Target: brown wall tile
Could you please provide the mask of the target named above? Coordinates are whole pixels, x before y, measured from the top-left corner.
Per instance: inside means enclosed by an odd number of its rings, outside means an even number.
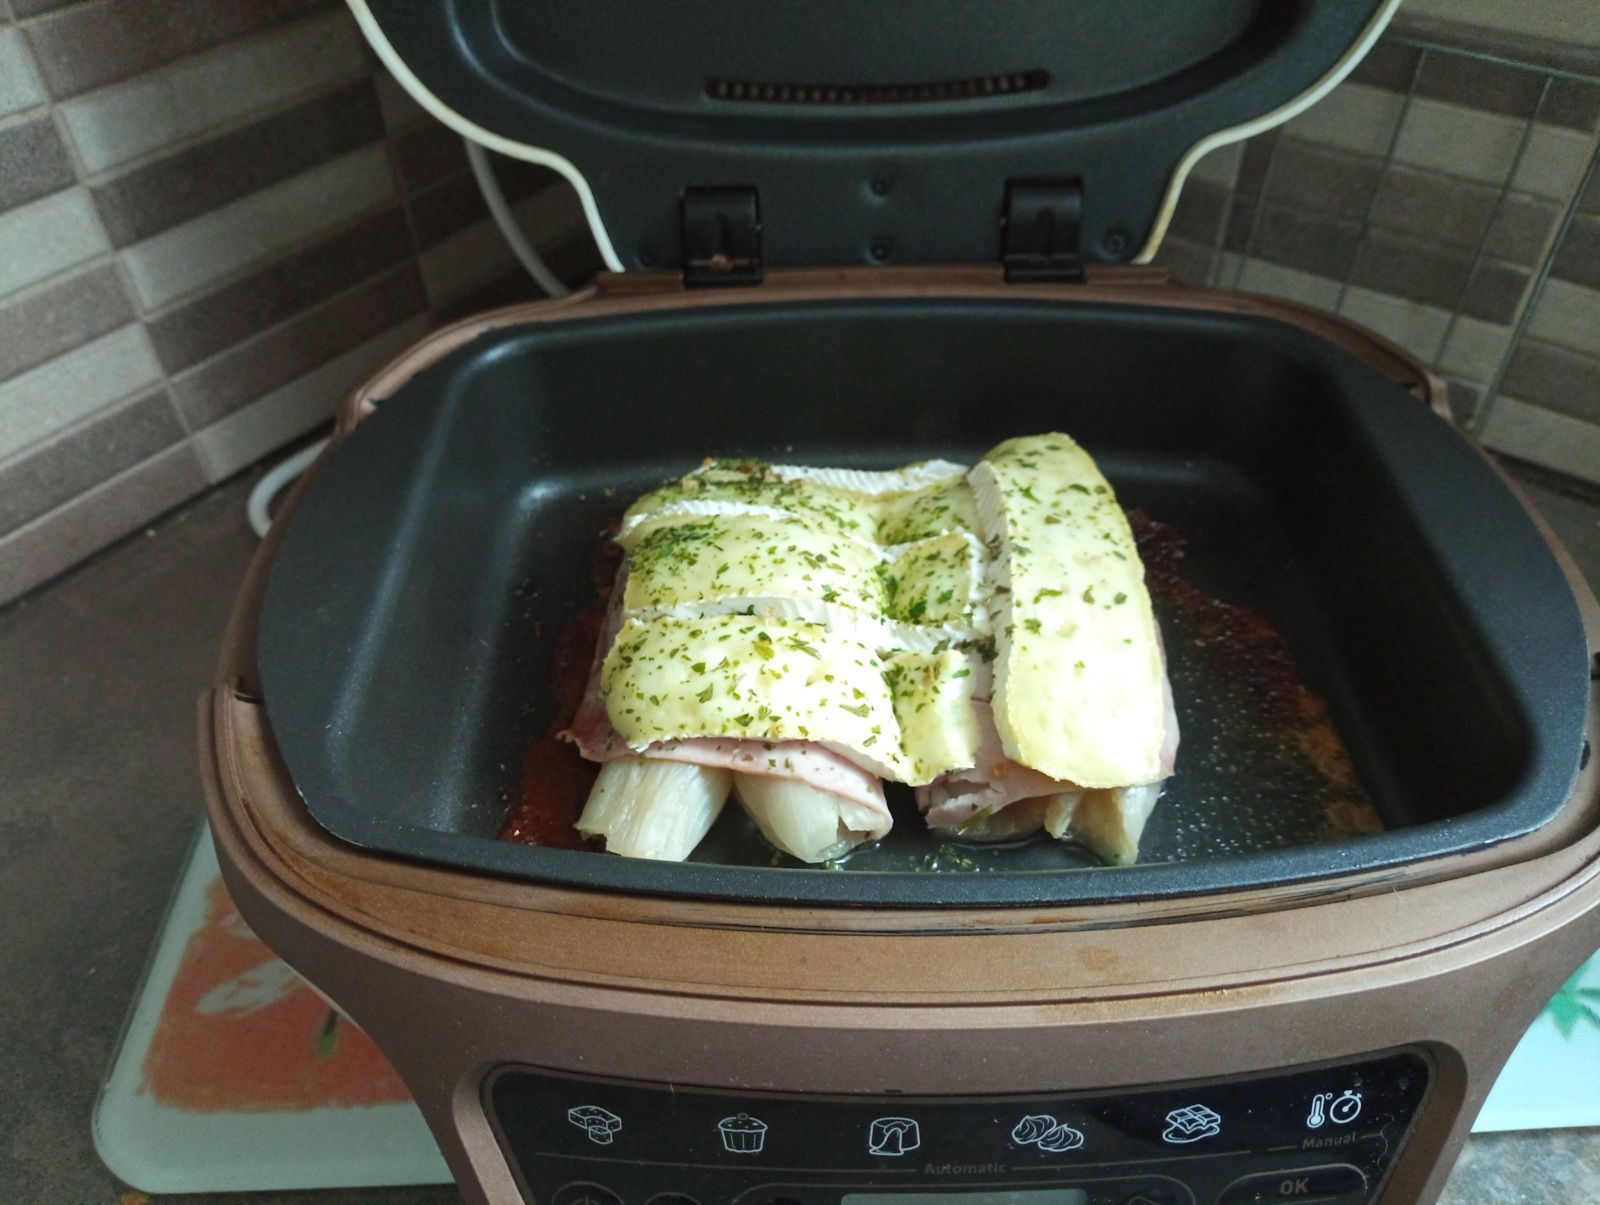
[[[1191,177],[1184,185],[1168,228],[1168,237],[1175,237],[1208,246],[1220,244],[1223,223],[1230,196],[1230,189],[1211,181]]]
[[[1351,283],[1386,294],[1453,310],[1465,288],[1471,267],[1471,256],[1464,252],[1373,228],[1363,241],[1351,275]]]
[[[1269,202],[1294,206],[1308,212],[1348,219],[1360,219],[1367,210],[1382,173],[1382,161],[1376,157],[1351,154],[1288,137],[1278,139],[1271,174],[1266,187]]]
[[[433,313],[438,322],[447,323],[501,306],[537,299],[543,295],[524,270],[519,266],[447,301]],[[570,284],[588,279],[603,267],[592,239],[585,230],[553,247],[543,249],[543,258],[557,277]]]
[[[1483,235],[1496,205],[1499,189],[1396,164],[1384,172],[1373,209],[1372,220],[1374,224],[1402,233],[1468,248],[1476,247]]]
[[[382,124],[371,81],[363,81],[316,98],[131,171],[92,190],[113,245],[120,246],[136,242],[382,137]]]
[[[1259,194],[1266,180],[1268,166],[1278,139],[1278,131],[1272,130],[1249,139],[1245,142],[1236,181],[1236,189],[1243,193],[1253,195]]]
[[[204,470],[191,444],[172,447],[0,539],[0,604],[10,600],[59,573],[205,488]]]
[[[1390,36],[1384,36],[1378,41],[1347,77],[1350,81],[1402,93],[1408,90],[1420,59],[1420,51],[1413,46],[1402,43]]]
[[[1257,198],[1237,192],[1231,201],[1224,225],[1222,245],[1226,251],[1242,253],[1247,249],[1257,216],[1259,205]]]
[[[1518,309],[1531,281],[1531,274],[1514,266],[1484,260],[1477,265],[1472,274],[1467,291],[1460,303],[1461,312],[1469,316],[1500,325],[1508,325],[1515,319]]]
[[[461,136],[439,122],[430,120],[428,124],[404,132],[394,139],[395,159],[403,187],[409,193],[468,170],[468,163]]]
[[[76,180],[74,170],[52,122],[47,114],[0,127],[0,201],[0,210],[9,209],[69,186]]]
[[[65,7],[70,4],[77,3],[79,0],[10,0],[10,5],[17,18],[26,18]]]
[[[1464,428],[1470,427],[1481,399],[1482,389],[1478,385],[1456,379],[1446,379],[1447,400],[1452,415],[1458,425]]]
[[[176,406],[189,428],[194,431],[240,408],[273,389],[295,379],[426,308],[426,300],[417,268],[409,262],[315,308],[302,312],[283,325],[221,355],[173,381],[172,392]]]
[[[1544,123],[1591,132],[1600,121],[1600,82],[1557,77],[1551,80],[1549,89],[1539,114],[1539,120]]]
[[[132,320],[135,314],[110,264],[103,264],[27,296],[8,305],[0,304],[0,381],[67,352]]]
[[[1392,34],[1437,43],[1447,48],[1509,59],[1541,69],[1562,71],[1600,77],[1600,50],[1575,40],[1571,43],[1557,43],[1545,38],[1517,34],[1505,29],[1483,28],[1456,21],[1412,14],[1403,5],[1392,27]]]
[[[288,256],[261,271],[186,302],[147,322],[152,340],[166,370],[174,373],[221,351],[373,275],[408,259],[413,249],[398,206],[368,218],[315,245]]]
[[[31,449],[6,464],[0,464],[0,533],[10,531],[182,440],[183,432],[165,390],[158,388]]]
[[[1211,246],[1170,238],[1164,240],[1154,262],[1167,268],[1177,283],[1198,287],[1207,286],[1217,255]]]
[[[420,247],[426,249],[490,216],[474,177],[465,173],[419,191],[409,198],[407,204]],[[555,173],[537,166],[497,156],[493,162],[507,200],[514,203],[542,190],[558,179]]]
[[[63,11],[24,27],[41,75],[52,96],[61,99],[136,75],[180,58],[267,29],[304,14],[332,6],[333,0],[251,0],[247,2],[207,0],[102,0]]]
[[[1592,164],[1589,179],[1579,201],[1579,208],[1582,212],[1600,214],[1600,168]]]
[[[1563,236],[1562,242],[1554,257],[1551,270],[1553,276],[1592,288],[1600,289],[1600,216],[1577,214]]]
[[[1279,264],[1337,280],[1343,279],[1349,269],[1359,239],[1359,225],[1353,222],[1303,214],[1293,209],[1268,204],[1261,211],[1251,230],[1249,248],[1251,255]]]
[[[1501,384],[1501,393],[1592,422],[1600,422],[1600,360],[1568,349],[1534,339],[1524,339],[1516,349]]]
[[[1416,95],[1522,118],[1532,117],[1539,102],[1544,82],[1540,73],[1503,64],[1465,56],[1435,53],[1425,56],[1416,80]]]
[[[1484,253],[1497,259],[1532,266],[1538,263],[1545,251],[1550,235],[1561,215],[1560,207],[1527,194],[1507,193],[1492,223],[1484,248]]]

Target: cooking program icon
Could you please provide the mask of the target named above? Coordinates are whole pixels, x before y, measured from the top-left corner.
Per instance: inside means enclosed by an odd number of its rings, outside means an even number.
[[[1315,1094],[1310,1111],[1306,1119],[1307,1128],[1320,1128],[1325,1120],[1340,1125],[1349,1124],[1359,1116],[1363,1103],[1361,1093],[1351,1090],[1346,1090],[1336,1098],[1332,1092]]]
[[[920,1132],[918,1123],[914,1119],[903,1117],[884,1117],[872,1121],[869,1130],[869,1154],[881,1156],[901,1156],[920,1147]]]
[[[615,1134],[622,1129],[622,1119],[605,1108],[594,1105],[572,1107],[567,1113],[567,1120],[572,1124],[584,1130],[591,1141],[597,1144],[608,1145],[613,1142]]]
[[[1020,1145],[1033,1145],[1041,1150],[1053,1153],[1064,1152],[1082,1146],[1085,1140],[1083,1133],[1064,1123],[1060,1123],[1052,1115],[1028,1115],[1021,1119],[1011,1132],[1012,1141]]]
[[[1172,1110],[1166,1116],[1167,1127],[1162,1136],[1166,1142],[1175,1144],[1190,1143],[1218,1135],[1220,1131],[1221,1116],[1204,1105],[1196,1104]]]
[[[766,1123],[745,1113],[740,1113],[720,1120],[718,1127],[724,1149],[733,1154],[759,1154],[763,1149],[768,1127]]]

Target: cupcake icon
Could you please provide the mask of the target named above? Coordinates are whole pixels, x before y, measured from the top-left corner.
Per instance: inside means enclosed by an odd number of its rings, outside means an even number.
[[[718,1127],[725,1150],[737,1154],[753,1154],[762,1152],[768,1127],[766,1123],[745,1113],[740,1113],[720,1120]]]

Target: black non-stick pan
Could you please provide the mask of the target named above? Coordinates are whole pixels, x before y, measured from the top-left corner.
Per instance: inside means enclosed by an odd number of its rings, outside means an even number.
[[[414,376],[355,430],[303,497],[274,563],[262,617],[259,659],[269,723],[311,815],[337,837],[394,855],[499,875],[615,890],[819,903],[918,906],[1170,895],[1282,883],[1459,854],[1533,831],[1562,808],[1580,762],[1588,684],[1579,614],[1555,557],[1519,502],[1460,435],[1414,397],[1331,344],[1269,318],[1108,305],[884,299],[857,302],[745,305],[505,327],[483,335]],[[1308,687],[1324,698],[1384,832],[1334,841],[1319,840],[1319,801],[1310,784],[1265,772],[1261,756],[1235,741],[1217,668],[1168,636],[1185,742],[1176,774],[1145,835],[1142,866],[1100,869],[1074,848],[1047,841],[944,858],[905,799],[889,840],[839,870],[782,868],[732,807],[690,864],[661,864],[496,841],[526,742],[545,727],[553,704],[545,674],[551,638],[584,599],[596,534],[634,495],[714,454],[760,456],[791,463],[887,467],[930,456],[969,459],[1004,437],[1048,430],[1069,431],[1095,454],[1122,499],[1184,534],[1186,578],[1211,595],[1260,611],[1285,636]]]

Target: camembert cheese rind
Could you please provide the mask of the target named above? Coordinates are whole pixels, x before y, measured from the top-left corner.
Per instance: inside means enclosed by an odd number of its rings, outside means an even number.
[[[1161,779],[1160,752],[1164,729],[1162,660],[1142,565],[1126,518],[1092,459],[1068,436],[1055,433],[1009,440],[992,449],[970,474],[981,522],[993,556],[991,611],[996,648],[993,712],[1004,750],[1016,762],[1062,781],[1090,788],[1127,786]]]

